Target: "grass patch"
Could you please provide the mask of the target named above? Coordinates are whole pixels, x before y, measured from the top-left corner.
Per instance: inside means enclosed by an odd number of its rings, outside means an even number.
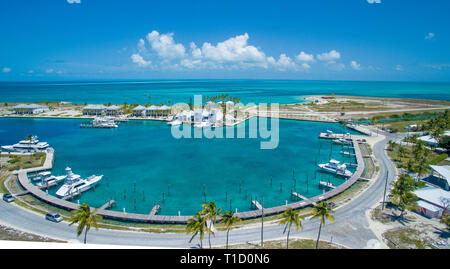
[[[421,233],[415,229],[409,228],[398,228],[386,232],[382,235],[387,239],[387,245],[391,248],[409,249],[413,248],[414,249],[421,249],[430,248],[431,243],[427,240],[420,237]]]

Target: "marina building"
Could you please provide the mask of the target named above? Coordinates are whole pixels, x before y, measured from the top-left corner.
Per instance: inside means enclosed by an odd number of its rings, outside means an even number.
[[[430,175],[422,180],[427,182],[428,186],[414,191],[414,194],[419,198],[418,205],[420,209],[418,210],[421,214],[431,218],[437,218],[441,216],[446,212],[450,214],[450,187],[449,189],[450,181],[450,166],[444,166],[430,165],[431,171]]]
[[[96,115],[94,116],[102,115],[106,111],[107,107],[103,105],[99,104],[90,104],[84,107],[83,108],[83,115]]]
[[[106,115],[109,116],[115,116],[123,114],[123,112],[120,106],[112,105],[111,106],[107,106],[105,109]]]
[[[27,114],[35,114],[49,111],[49,110],[48,106],[41,105],[35,104],[20,104],[13,107],[13,109],[15,114],[22,114],[20,115]]]

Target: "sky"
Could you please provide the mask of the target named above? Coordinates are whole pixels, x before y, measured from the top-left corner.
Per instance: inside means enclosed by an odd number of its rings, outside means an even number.
[[[193,0],[189,1],[173,0],[48,0],[44,1],[22,0],[0,0],[0,81],[161,79],[241,79],[362,80],[401,81],[450,81],[450,0],[319,0],[309,1],[295,0],[289,1],[243,0],[237,1]]]

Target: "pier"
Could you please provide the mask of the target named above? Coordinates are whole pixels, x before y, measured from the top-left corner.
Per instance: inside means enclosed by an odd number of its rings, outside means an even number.
[[[109,201],[99,208],[98,210],[103,210],[111,208],[116,204],[116,201],[115,200],[111,200]]]
[[[303,196],[296,192],[292,192],[292,196],[294,196],[301,199],[314,205],[316,204],[316,203],[312,201],[308,198],[304,196]]]
[[[349,156],[354,156],[357,155],[349,152],[341,151],[341,154]]]
[[[258,209],[258,210],[262,210],[263,208],[260,203],[256,200],[252,200],[252,205]]]
[[[151,211],[149,215],[152,216],[156,215],[156,213],[157,215],[161,207],[158,203],[157,205],[154,206]]]

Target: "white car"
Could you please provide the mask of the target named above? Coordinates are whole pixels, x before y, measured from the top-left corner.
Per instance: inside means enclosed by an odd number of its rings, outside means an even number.
[[[62,221],[63,219],[58,213],[54,212],[48,212],[45,217],[47,220],[52,221],[58,223]]]

